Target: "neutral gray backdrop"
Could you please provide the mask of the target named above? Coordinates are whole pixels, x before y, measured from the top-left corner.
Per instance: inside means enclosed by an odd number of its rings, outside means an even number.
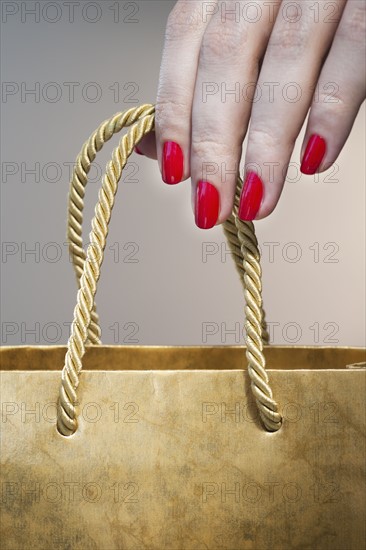
[[[65,246],[66,210],[70,166],[88,135],[108,116],[139,103],[155,101],[166,20],[174,1],[148,1],[132,2],[76,2],[72,19],[69,7],[62,2],[40,2],[39,13],[29,13],[36,2],[2,2],[2,147],[1,216],[2,258],[1,309],[2,345],[65,344],[76,298],[76,284]],[[104,343],[137,344],[240,344],[243,325],[243,299],[240,285],[220,227],[204,232],[195,227],[190,204],[190,181],[171,187],[162,183],[156,162],[134,155],[131,166],[121,182],[113,215],[97,298]],[[335,167],[316,178],[300,176],[298,170],[300,138],[295,148],[290,178],[275,213],[255,225],[263,253],[263,281],[265,306],[274,344],[364,345],[365,325],[365,221],[364,108]],[[93,170],[87,196],[85,223],[89,226],[101,174],[112,148],[107,146],[97,159],[99,170]]]

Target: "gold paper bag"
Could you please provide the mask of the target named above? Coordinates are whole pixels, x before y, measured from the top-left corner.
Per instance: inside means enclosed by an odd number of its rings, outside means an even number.
[[[283,426],[275,434],[264,431],[252,396],[242,347],[199,348],[97,347],[87,349],[79,396],[79,429],[70,437],[63,437],[56,429],[56,398],[60,381],[57,366],[62,362],[66,347],[30,348],[19,347],[2,350],[2,487],[2,549],[54,549],[97,550],[128,549],[178,550],[225,549],[277,550],[298,549],[361,550],[364,546],[364,479],[365,453],[364,422],[365,370],[347,365],[363,359],[361,349],[266,347],[270,379],[283,416]]]
[[[242,222],[236,217],[237,205],[225,228],[244,285],[247,347],[117,347],[100,345],[98,320],[94,300],[117,183],[132,148],[153,125],[153,107],[148,105],[119,114],[103,124],[82,147],[70,187],[69,238],[73,250],[79,290],[68,347],[2,348],[1,353],[2,460],[1,473],[2,499],[2,549],[80,549],[255,550],[309,549],[356,550],[364,548],[365,385],[364,350],[355,348],[265,347],[266,333],[261,301],[259,254],[252,224]],[[107,168],[92,225],[89,247],[85,255],[81,236],[82,200],[90,164],[103,143],[124,126],[133,124],[129,133],[123,137]]]

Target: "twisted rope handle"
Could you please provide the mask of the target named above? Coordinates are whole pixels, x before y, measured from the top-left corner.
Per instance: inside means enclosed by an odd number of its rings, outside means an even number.
[[[67,236],[69,247],[69,251],[76,275],[78,287],[80,288],[80,281],[84,266],[86,256],[83,243],[82,234],[82,228],[85,190],[88,180],[88,175],[92,163],[95,159],[97,154],[110,139],[124,127],[130,126],[142,117],[154,113],[154,105],[147,104],[118,113],[109,119],[105,120],[93,133],[84,144],[76,160],[70,184],[68,210],[68,221]],[[100,326],[95,304],[94,304],[88,329],[88,342],[92,344],[100,344]]]
[[[79,287],[64,366],[62,371],[58,410],[57,428],[62,435],[69,436],[77,430],[77,408],[78,404],[76,390],[78,386],[86,342],[99,343],[100,330],[94,300],[108,232],[108,227],[118,185],[124,167],[134,147],[154,126],[154,108],[151,104],[143,106],[118,114],[103,123],[84,145],[78,157],[70,187],[69,218],[68,236]],[[232,216],[224,223],[224,231],[229,241],[244,288],[246,323],[246,335],[248,367],[252,388],[262,421],[269,431],[279,430],[282,421],[270,387],[263,354],[263,341],[267,341],[261,295],[261,279],[260,258],[252,222],[241,222],[237,216],[238,200],[242,183],[238,177],[234,210]],[[85,255],[82,240],[82,221],[83,201],[88,172],[96,154],[111,137],[123,127],[132,124],[131,130],[120,140],[119,144],[113,151],[112,160],[108,163],[99,194],[91,229],[89,236],[90,242]]]
[[[251,379],[251,388],[254,395],[260,416],[264,425],[268,431],[276,431],[281,427],[282,418],[278,411],[278,406],[273,396],[265,366],[265,358],[263,352],[263,344],[268,343],[269,339],[265,321],[265,316],[262,304],[261,272],[259,251],[253,223],[241,221],[237,215],[242,184],[242,180],[238,177],[237,182],[233,212],[224,224],[224,231],[234,258],[243,286],[246,305],[245,304],[246,354],[248,361],[248,372]]]
[[[244,264],[244,257],[236,223],[237,214],[239,206],[241,189],[242,187],[242,181],[240,177],[238,177],[236,186],[233,211],[230,217],[224,222],[223,227],[224,233],[228,242],[244,291],[245,293]],[[265,312],[261,303],[261,322],[262,328],[261,335],[263,344],[269,344],[269,335],[267,330],[267,326],[265,318]],[[258,247],[257,239],[256,238],[254,228],[249,222],[244,222],[251,226],[252,232],[252,239],[256,248]],[[258,262],[260,260],[258,251]]]
[[[143,136],[152,130],[154,125],[154,115],[150,114],[141,118],[120,141],[119,145],[114,149],[111,160],[107,165],[94,214],[91,231],[89,235],[90,244],[88,245],[79,282],[79,287],[70,336],[68,341],[64,367],[62,371],[58,408],[57,428],[62,435],[69,436],[77,430],[77,413],[76,408],[78,404],[76,390],[79,383],[79,377],[82,367],[82,359],[85,353],[85,347],[88,337],[88,331],[94,306],[94,298],[96,291],[96,285],[99,278],[108,231],[108,227],[118,185],[124,167],[135,144],[139,142]]]
[[[85,253],[82,236],[82,229],[85,189],[88,181],[87,177],[92,164],[97,154],[110,139],[124,127],[130,126],[142,117],[154,113],[154,105],[146,104],[117,114],[103,122],[84,144],[81,151],[77,157],[71,180],[68,201],[68,212],[67,235],[70,254],[78,283],[80,287],[80,279],[83,269],[85,258]],[[243,255],[235,224],[235,216],[232,214],[223,227],[227,239],[242,283],[244,286],[244,278]],[[87,343],[96,344],[101,344],[99,320],[94,303],[90,324],[88,328],[88,338]],[[268,345],[269,341],[265,318],[265,312],[262,307],[262,342]],[[239,204],[242,182],[239,176],[237,183],[235,197],[236,212]]]

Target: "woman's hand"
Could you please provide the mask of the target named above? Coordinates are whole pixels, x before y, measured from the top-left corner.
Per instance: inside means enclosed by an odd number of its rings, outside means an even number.
[[[197,227],[206,229],[224,221],[231,213],[243,142],[250,122],[245,162],[244,182],[238,215],[244,220],[260,219],[270,214],[278,203],[295,142],[310,108],[310,113],[301,155],[301,173],[312,174],[328,169],[335,161],[346,141],[365,94],[365,0],[297,0],[247,0],[219,1],[179,0],[168,17],[156,107],[156,135],[146,136],[139,146],[142,153],[158,159],[163,179],[167,184],[175,184],[191,177],[193,205]]]

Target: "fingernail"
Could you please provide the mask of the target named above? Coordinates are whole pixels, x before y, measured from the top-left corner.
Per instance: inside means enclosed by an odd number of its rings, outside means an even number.
[[[179,183],[182,179],[183,173],[183,154],[182,150],[178,144],[172,141],[168,141],[164,143],[162,159],[162,177],[164,182],[168,184],[175,184]]]
[[[324,139],[320,136],[314,133],[309,139],[303,158],[300,169],[303,174],[311,175],[315,174],[321,163],[324,157],[326,150],[326,143]]]
[[[215,186],[207,181],[201,181],[198,182],[196,191],[195,212],[195,222],[198,227],[202,229],[208,229],[213,227],[217,222],[219,211],[219,193]]]
[[[136,146],[134,148],[135,152],[139,155],[143,155],[143,154],[140,149]]]
[[[248,172],[241,192],[238,215],[241,220],[248,221],[255,219],[261,204],[263,196],[263,184],[259,176],[254,172]]]

